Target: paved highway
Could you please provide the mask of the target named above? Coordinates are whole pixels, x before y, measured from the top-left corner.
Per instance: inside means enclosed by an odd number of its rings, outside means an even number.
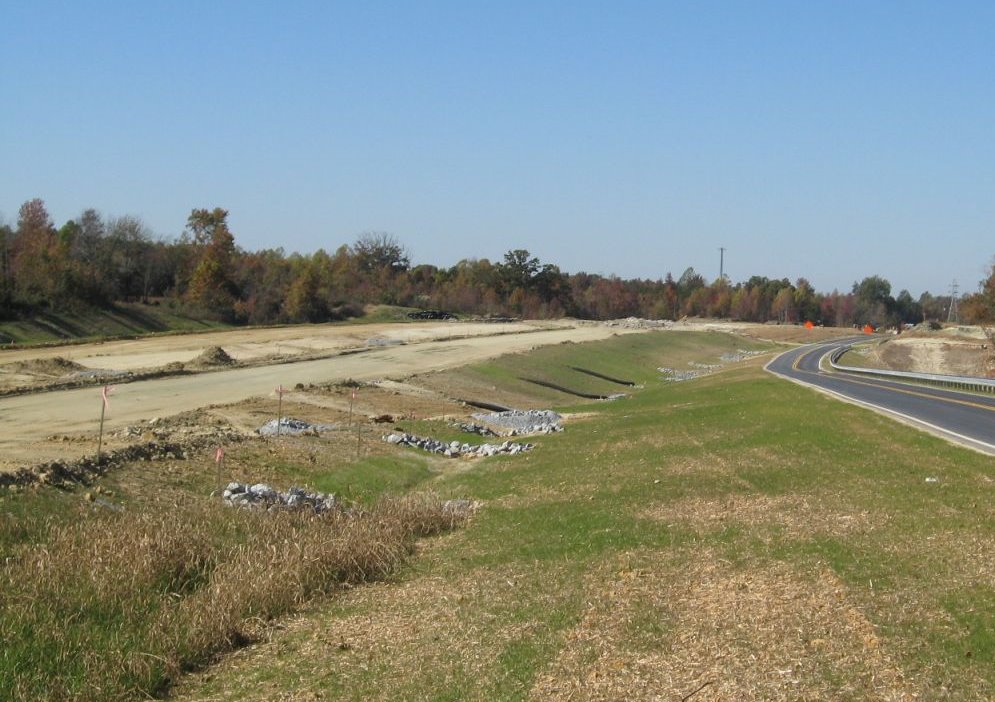
[[[878,411],[958,443],[995,456],[995,398],[951,390],[933,388],[909,383],[821,370],[820,361],[835,350],[856,340],[865,340],[866,336],[828,343],[808,345],[783,353],[767,365],[767,371],[802,384],[815,387],[833,395]]]

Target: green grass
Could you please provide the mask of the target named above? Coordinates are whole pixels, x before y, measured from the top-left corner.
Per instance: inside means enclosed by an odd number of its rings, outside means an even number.
[[[359,462],[346,463],[316,474],[311,481],[316,489],[323,492],[336,494],[350,501],[371,503],[384,495],[408,493],[423,485],[434,474],[426,458],[414,455],[402,455],[398,456],[375,456],[366,458]]]
[[[361,324],[394,323],[402,322],[407,323],[416,323],[417,321],[408,317],[408,313],[419,311],[420,308],[389,305],[368,305],[362,316],[351,319],[346,322],[341,322],[341,324]]]

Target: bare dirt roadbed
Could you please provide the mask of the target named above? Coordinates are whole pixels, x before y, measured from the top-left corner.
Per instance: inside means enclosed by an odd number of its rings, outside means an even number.
[[[371,338],[388,345],[375,345],[364,353],[248,367],[243,367],[122,384],[112,393],[104,430],[109,433],[148,418],[164,417],[204,407],[234,403],[254,397],[274,395],[274,387],[350,379],[363,380],[406,377],[413,374],[448,368],[549,344],[600,340],[618,333],[636,332],[591,324],[577,323],[496,325],[451,323],[344,326],[339,327],[244,330],[209,334],[207,342],[184,336],[71,347],[74,361],[100,356],[104,368],[124,368],[140,357],[142,367],[150,367],[150,361],[164,364],[177,360],[176,354],[193,357],[206,345],[260,348],[278,343],[308,348],[313,352],[319,343],[326,349],[365,347]],[[101,405],[100,389],[86,388],[0,398],[0,471],[57,458],[75,457],[91,447],[51,440],[54,435],[97,435]],[[5,355],[0,355],[0,362],[19,360]],[[60,355],[56,349],[43,350],[53,356]],[[15,352],[25,358],[30,354]]]
[[[0,366],[12,363],[61,357],[88,368],[125,371],[143,368],[154,368],[177,362],[185,363],[195,358],[208,346],[222,346],[231,357],[239,361],[278,356],[288,357],[353,348],[379,342],[413,343],[456,336],[473,336],[515,333],[562,325],[556,322],[543,324],[523,322],[503,324],[464,322],[443,322],[423,324],[396,323],[343,325],[306,325],[228,330],[40,348],[12,349],[0,351]]]

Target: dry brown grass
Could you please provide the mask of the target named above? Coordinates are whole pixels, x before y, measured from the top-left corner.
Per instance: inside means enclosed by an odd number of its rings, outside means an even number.
[[[824,499],[800,495],[772,496],[757,494],[731,494],[714,499],[694,498],[656,506],[644,512],[641,516],[670,524],[689,526],[696,531],[705,533],[732,526],[754,530],[759,534],[765,529],[776,529],[786,537],[800,539],[821,535],[844,537],[867,532],[887,525],[887,515],[857,509],[841,512],[835,509],[826,509]]]
[[[447,530],[465,517],[444,512],[441,501],[430,496],[383,500],[368,511],[319,515],[290,512],[264,513],[221,508],[218,504],[194,500],[184,505],[139,513],[101,514],[84,521],[52,528],[46,543],[21,550],[7,565],[0,580],[0,636],[5,643],[0,680],[0,697],[7,699],[115,699],[127,696],[157,694],[183,671],[203,665],[220,653],[255,637],[270,619],[293,611],[317,595],[348,585],[382,578],[409,557],[415,537]]]
[[[589,575],[588,608],[581,622],[569,633],[558,659],[535,681],[530,700],[681,700],[696,690],[693,700],[821,700],[848,698],[891,700],[915,699],[916,691],[896,666],[875,630],[851,600],[844,585],[827,568],[800,574],[783,563],[755,564],[745,571],[723,561],[717,553],[696,553],[689,562],[669,554],[640,552],[620,555]]]

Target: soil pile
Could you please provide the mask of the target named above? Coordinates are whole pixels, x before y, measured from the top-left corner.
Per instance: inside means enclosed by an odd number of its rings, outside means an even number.
[[[81,364],[59,356],[46,359],[36,359],[12,363],[6,367],[15,372],[52,377],[62,377],[85,369]]]
[[[225,367],[235,365],[236,361],[226,352],[219,346],[212,346],[207,348],[197,357],[192,360],[188,365],[189,367],[200,368]]]

